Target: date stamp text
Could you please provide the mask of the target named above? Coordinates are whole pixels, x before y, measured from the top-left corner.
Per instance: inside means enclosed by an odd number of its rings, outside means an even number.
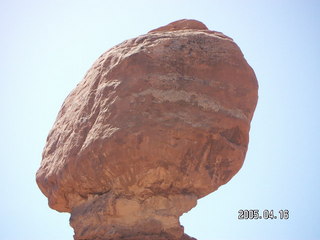
[[[246,210],[248,209],[243,210],[241,208],[238,212],[238,219],[241,220],[250,220],[255,219],[253,220],[266,219],[278,219],[285,220],[289,219],[289,210],[286,209],[277,211],[277,212],[273,210],[268,210],[266,209],[262,211],[259,211],[258,209],[254,209]]]

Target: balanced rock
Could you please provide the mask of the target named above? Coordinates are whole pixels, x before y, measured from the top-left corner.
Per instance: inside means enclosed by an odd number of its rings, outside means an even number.
[[[128,40],[112,48],[98,58],[84,78],[65,100],[54,125],[48,136],[40,168],[37,173],[36,179],[41,191],[48,197],[50,207],[58,211],[71,213],[70,224],[74,228],[76,240],[109,240],[156,240],[193,239],[185,235],[179,220],[180,216],[194,207],[199,199],[218,189],[222,185],[228,182],[241,169],[247,150],[250,124],[257,101],[258,84],[254,72],[245,60],[241,51],[232,39],[218,32],[208,30],[203,23],[193,20],[180,20],[133,39]]]

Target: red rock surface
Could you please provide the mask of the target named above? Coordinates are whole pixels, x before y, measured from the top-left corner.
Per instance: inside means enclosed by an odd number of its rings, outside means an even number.
[[[99,57],[83,79],[65,100],[54,125],[48,136],[40,168],[37,173],[37,182],[42,192],[48,197],[50,207],[57,210],[71,213],[70,225],[76,230],[74,238],[78,240],[109,239],[144,240],[191,239],[184,232],[178,218],[196,205],[197,200],[216,190],[231,179],[239,170],[243,163],[247,149],[250,124],[256,104],[258,87],[255,74],[244,58],[239,48],[232,39],[218,32],[208,30],[203,23],[193,20],[180,20],[133,39],[128,40],[114,47]]]

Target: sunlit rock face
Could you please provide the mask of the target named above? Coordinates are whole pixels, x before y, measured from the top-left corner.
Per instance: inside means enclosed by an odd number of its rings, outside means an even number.
[[[70,225],[75,229],[75,240],[121,239],[126,240],[157,240],[192,239],[184,233],[183,227],[179,224],[179,217],[196,205],[197,200],[216,190],[231,179],[241,169],[247,150],[250,124],[257,101],[258,84],[254,72],[244,58],[238,46],[228,37],[219,32],[208,30],[203,23],[193,20],[180,20],[133,39],[128,40],[112,48],[98,58],[84,78],[67,97],[48,136],[40,168],[37,173],[37,182],[42,192],[48,197],[50,207],[59,211],[71,213]]]

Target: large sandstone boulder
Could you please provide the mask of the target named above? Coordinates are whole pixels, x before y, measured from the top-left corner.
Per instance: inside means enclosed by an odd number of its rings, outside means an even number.
[[[37,182],[42,192],[48,197],[50,207],[59,211],[72,213],[70,222],[75,231],[75,239],[80,240],[107,239],[144,240],[191,239],[184,233],[178,217],[196,205],[197,200],[216,190],[231,179],[241,169],[247,150],[250,124],[257,101],[257,81],[253,71],[244,58],[239,48],[232,39],[218,32],[208,30],[203,23],[193,20],[180,20],[133,39],[128,40],[114,47],[99,57],[83,79],[65,100],[54,125],[48,136],[40,168],[37,173]]]

